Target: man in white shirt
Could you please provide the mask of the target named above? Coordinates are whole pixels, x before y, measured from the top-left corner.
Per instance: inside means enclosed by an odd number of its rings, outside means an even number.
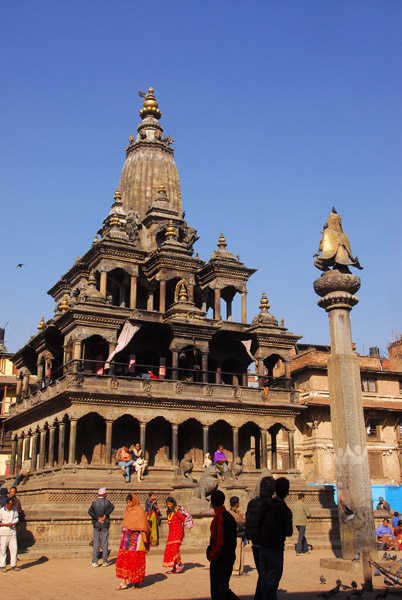
[[[0,569],[2,572],[6,572],[6,553],[8,547],[10,554],[10,559],[11,569],[17,571],[21,569],[17,566],[17,538],[16,525],[19,521],[18,512],[14,507],[14,501],[8,497],[5,506],[0,509]]]

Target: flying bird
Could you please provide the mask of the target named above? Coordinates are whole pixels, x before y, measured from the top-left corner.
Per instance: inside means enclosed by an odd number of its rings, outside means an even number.
[[[17,264],[16,268],[21,268],[25,265],[22,263],[18,263],[20,264]]]

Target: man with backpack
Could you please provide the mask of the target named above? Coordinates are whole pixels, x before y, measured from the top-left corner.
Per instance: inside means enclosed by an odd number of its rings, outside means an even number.
[[[289,491],[289,481],[285,478],[281,478],[276,481],[268,476],[261,479],[259,496],[249,502],[246,514],[246,537],[252,540],[252,548],[257,570],[259,574],[255,596],[255,600],[276,600],[276,594],[283,570],[283,558],[285,537],[291,536],[293,532],[292,519],[292,513],[284,501]],[[276,498],[272,497],[276,491]]]

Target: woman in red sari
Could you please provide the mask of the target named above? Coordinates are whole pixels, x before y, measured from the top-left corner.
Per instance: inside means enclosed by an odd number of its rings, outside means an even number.
[[[133,494],[129,494],[126,499],[127,504],[123,520],[122,535],[116,563],[116,576],[124,581],[118,585],[117,590],[122,590],[127,588],[129,583],[133,583],[135,587],[139,587],[139,583],[144,581],[146,568],[145,555],[149,550],[151,543],[151,532],[147,516],[145,512],[140,505],[138,498]]]
[[[184,566],[182,563],[180,553],[180,546],[183,539],[183,524],[185,517],[178,509],[176,500],[172,497],[168,497],[166,501],[168,522],[169,528],[168,537],[164,554],[163,563],[163,567],[172,567],[168,572],[170,574],[175,573],[179,573],[183,570]]]

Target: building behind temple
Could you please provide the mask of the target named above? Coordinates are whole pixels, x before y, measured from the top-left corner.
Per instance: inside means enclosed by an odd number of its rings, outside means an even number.
[[[291,352],[300,336],[293,335],[271,314],[265,292],[250,324],[247,318],[247,281],[256,270],[245,265],[229,251],[224,235],[217,230],[218,244],[206,262],[193,253],[198,232],[185,221],[171,136],[164,137],[158,104],[151,87],[140,111],[141,120],[136,134],[130,137],[120,181],[110,210],[89,249],[48,292],[55,299],[55,315],[48,321],[41,320],[37,333],[13,358],[18,371],[17,400],[11,406],[7,424],[12,440],[10,474],[18,472],[24,459],[32,458],[32,474],[23,489],[38,501],[36,505],[90,500],[92,489],[104,485],[113,490],[111,498],[122,501],[127,488],[112,455],[121,444],[139,441],[149,457],[147,488],[168,494],[172,488],[174,470],[185,455],[193,457],[195,479],[201,474],[204,455],[223,444],[230,462],[239,456],[244,467],[240,479],[245,490],[254,486],[264,467],[296,478],[294,443],[296,419],[305,408],[299,404],[290,377]],[[258,387],[248,386],[249,369],[257,361]],[[232,308],[237,301],[240,305],[241,322],[234,321]],[[274,377],[274,367],[280,362],[283,366],[281,377]],[[38,378],[32,390],[32,377]]]

